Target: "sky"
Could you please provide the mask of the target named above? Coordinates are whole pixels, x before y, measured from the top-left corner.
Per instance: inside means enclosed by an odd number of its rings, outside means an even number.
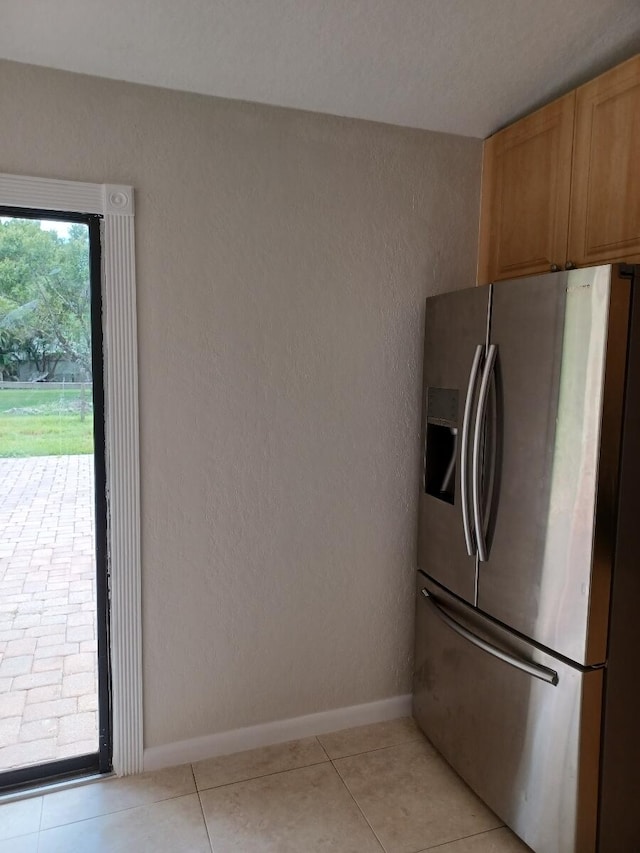
[[[54,230],[59,236],[64,238],[68,236],[69,229],[72,223],[57,221],[41,220],[41,230]]]

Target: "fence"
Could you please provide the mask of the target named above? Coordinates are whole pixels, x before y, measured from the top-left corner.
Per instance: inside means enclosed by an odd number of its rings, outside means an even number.
[[[15,390],[26,389],[35,390],[39,389],[46,390],[86,390],[91,391],[92,387],[92,382],[30,382],[8,381],[0,381],[0,391],[5,389],[10,390]]]

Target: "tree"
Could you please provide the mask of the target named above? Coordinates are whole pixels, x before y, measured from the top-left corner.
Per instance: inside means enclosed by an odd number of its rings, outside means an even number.
[[[39,376],[46,378],[52,375],[61,358],[74,362],[91,376],[90,282],[88,230],[84,225],[72,224],[67,238],[60,238],[54,231],[41,230],[39,220],[8,219],[0,222],[0,368],[5,374],[14,375],[19,362],[32,362]]]
[[[17,378],[17,371],[20,360],[18,352],[19,350],[19,343],[10,332],[4,329],[0,329],[0,380],[10,378]]]

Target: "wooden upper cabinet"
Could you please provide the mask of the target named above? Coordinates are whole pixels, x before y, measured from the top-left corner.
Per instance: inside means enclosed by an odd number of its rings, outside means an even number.
[[[617,260],[640,262],[640,56],[637,56],[577,89],[575,134],[568,260],[576,265],[588,265]]]
[[[567,253],[575,92],[571,92],[486,140],[484,148],[478,283],[482,283],[549,271],[555,266],[564,267]]]

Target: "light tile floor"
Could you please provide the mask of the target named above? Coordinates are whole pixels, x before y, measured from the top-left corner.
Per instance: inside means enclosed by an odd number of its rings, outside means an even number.
[[[408,718],[310,738],[121,779],[109,779],[0,806],[0,853],[226,853],[420,853],[435,850],[439,853],[526,853],[529,849],[519,841],[442,760]]]
[[[93,456],[87,455],[14,459],[0,459],[0,771],[97,750],[97,678],[94,531]]]

